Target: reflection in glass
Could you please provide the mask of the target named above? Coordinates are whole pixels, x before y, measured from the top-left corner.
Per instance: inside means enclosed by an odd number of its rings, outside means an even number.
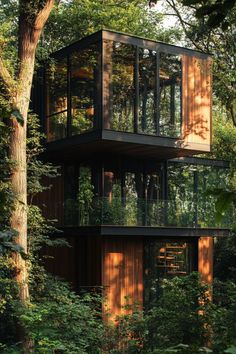
[[[155,88],[156,78],[156,52],[151,50],[140,48],[139,51],[139,122],[138,120],[139,126],[138,132],[146,134],[156,134],[155,104],[155,100],[156,92]]]
[[[110,79],[109,92],[110,120],[110,129],[120,131],[133,132],[134,118],[134,76],[135,54],[135,50],[134,46],[117,42],[113,42],[109,52],[110,52],[110,63],[109,68],[110,72],[109,75]]]
[[[89,224],[94,195],[94,185],[92,181],[92,171],[90,166],[84,165],[80,165],[79,172],[79,186],[78,197],[79,217],[79,221],[80,225],[87,225]]]
[[[81,51],[74,52],[71,56],[71,75],[70,79],[71,99],[71,134],[74,135],[82,133],[93,128],[95,115],[96,115],[96,102],[98,98],[97,95],[97,81],[98,71],[97,67],[98,63],[98,54],[96,45],[91,45],[91,46]]]
[[[47,91],[47,105],[46,103],[47,110],[46,114],[48,118],[47,123],[48,121],[47,131],[48,141],[52,141],[58,139],[64,138],[66,136],[67,118],[67,59],[63,57],[63,59],[55,61],[49,65],[48,65],[46,73]]]
[[[206,192],[217,187],[225,189],[229,182],[229,174],[227,169],[212,166],[196,165],[187,165],[180,163],[169,163],[168,172],[168,181],[169,199],[171,199],[172,208],[175,210],[176,218],[180,215],[186,215],[186,224],[192,220],[197,225],[202,227],[211,225],[215,225],[215,200],[213,195],[207,195]],[[182,201],[186,201],[186,206],[182,205],[182,209],[180,211],[181,203]],[[224,220],[226,221],[230,214],[226,213]]]
[[[181,60],[179,56],[165,53],[161,53],[160,57],[160,115],[159,126],[160,134],[165,136],[176,137],[181,136]]]
[[[196,270],[196,248],[194,243],[180,242],[161,242],[156,240],[154,241],[146,241],[144,247],[144,300],[147,309],[160,295],[161,289],[161,283],[163,279],[175,276],[184,276],[195,270]]]

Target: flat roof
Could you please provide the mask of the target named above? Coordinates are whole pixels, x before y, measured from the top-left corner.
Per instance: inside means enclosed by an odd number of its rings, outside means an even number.
[[[89,45],[103,40],[111,40],[116,41],[154,50],[159,50],[168,52],[174,54],[179,54],[183,53],[190,55],[199,56],[207,59],[210,55],[200,51],[163,42],[134,35],[107,29],[103,29],[98,31],[64,47],[55,52],[51,53],[51,56],[54,57],[61,56],[79,48],[85,48]]]

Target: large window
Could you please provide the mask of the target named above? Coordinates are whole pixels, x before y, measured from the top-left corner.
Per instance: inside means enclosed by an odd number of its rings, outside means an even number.
[[[47,100],[46,104],[47,110],[47,133],[48,141],[51,141],[64,138],[67,133],[67,116],[68,108],[67,85],[67,57],[59,60],[55,60],[50,63],[47,68]]]
[[[158,135],[178,138],[181,134],[181,129],[182,71],[182,66],[181,55],[174,55],[169,53],[160,52],[147,48],[138,47],[134,45],[117,42],[104,41],[105,55],[104,78],[105,108],[106,114],[104,120],[104,128],[120,131],[139,133],[150,135]]]
[[[135,98],[134,85],[135,53],[135,48],[134,46],[117,42],[107,42],[106,49],[107,47],[107,69],[109,77],[109,93],[109,115],[110,121],[106,128],[119,131],[134,132],[134,102]]]
[[[102,222],[106,223],[126,225],[157,225],[160,221],[160,213],[159,213],[162,195],[162,166],[156,163],[151,164],[148,166],[143,162],[132,162],[124,161],[120,166],[108,163],[105,164],[104,173],[104,205],[106,205],[106,213],[103,213],[104,218]]]
[[[144,242],[144,304],[147,309],[161,294],[161,284],[164,279],[176,276],[184,276],[197,269],[197,242],[193,241],[189,242],[183,241],[165,240],[161,241],[157,240],[148,240]]]
[[[93,211],[97,209],[94,203],[94,198],[97,186],[96,183],[96,178],[94,169],[92,168],[90,164],[81,164],[77,165],[69,166],[65,167],[65,207],[64,205],[65,213],[65,219],[64,221],[66,226],[88,225],[92,223]]]
[[[139,107],[138,132],[146,134],[155,135],[157,130],[156,111],[156,63],[156,52],[151,50],[140,48],[139,51]]]
[[[96,45],[92,45],[84,50],[74,52],[70,57],[71,62],[70,81],[71,107],[71,134],[76,135],[84,132],[93,129],[94,125],[94,120],[97,114],[98,94],[97,86],[98,76],[98,54]]]
[[[160,85],[160,91],[159,95],[160,99],[160,107],[159,130],[161,135],[173,137],[177,137],[181,135],[181,61],[180,56],[173,55],[164,53],[160,53],[160,69],[159,73]]]
[[[191,226],[189,225],[205,227],[204,226],[212,227],[216,225],[215,214],[214,212],[215,208],[215,200],[213,196],[206,194],[207,191],[216,188],[226,188],[229,182],[228,169],[219,167],[179,163],[169,163],[168,172],[168,190],[169,208],[168,217],[169,223],[177,221],[184,226]],[[225,215],[225,221],[229,216]]]
[[[58,140],[64,138],[69,135],[77,135],[94,128],[94,123],[98,113],[98,108],[100,96],[98,85],[99,78],[98,61],[98,54],[97,45],[94,44],[83,50],[77,50],[59,59],[54,59],[47,65],[46,74],[46,105],[47,127],[47,135],[48,141]]]

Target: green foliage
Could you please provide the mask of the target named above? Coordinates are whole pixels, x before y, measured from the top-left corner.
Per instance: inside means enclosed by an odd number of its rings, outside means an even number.
[[[225,282],[215,281],[213,291],[213,300],[211,317],[212,323],[212,341],[213,345],[214,353],[220,354],[230,345],[236,345],[236,325],[235,321],[236,307],[236,287],[235,283],[229,281]]]
[[[225,107],[227,115],[232,121],[235,127],[236,125],[236,83],[235,53],[236,33],[235,28],[236,8],[235,4],[226,14],[224,11],[221,15],[225,16],[224,21],[225,26],[221,26],[222,22],[219,21],[215,27],[209,26],[205,16],[196,16],[196,10],[199,11],[206,5],[216,3],[214,0],[199,2],[195,0],[195,5],[187,7],[181,5],[186,1],[180,0],[168,0],[167,2],[179,20],[185,36],[188,45],[204,52],[211,54],[213,58],[213,88],[215,95],[223,107]],[[227,1],[228,5],[234,3],[234,1]],[[222,4],[224,0],[220,1],[216,4]],[[190,3],[191,0],[185,0]],[[216,19],[218,15],[219,15],[217,11]]]
[[[236,289],[234,283],[227,283],[217,282],[214,284],[213,301],[210,301],[207,295],[209,290],[207,286],[202,285],[199,281],[198,273],[194,273],[189,276],[170,279],[163,282],[159,299],[154,303],[152,309],[144,313],[137,311],[131,314],[120,316],[118,324],[113,327],[113,332],[109,332],[110,338],[110,342],[106,342],[108,352],[114,354],[122,353],[127,354],[136,353],[151,354],[158,353],[162,354],[177,353],[185,354],[208,353],[221,354],[229,350],[234,350],[236,334],[235,320],[235,303]]]
[[[231,237],[224,238],[220,238],[216,239],[214,247],[214,276],[223,281],[230,280],[236,282],[236,236],[235,232],[232,232],[230,236]]]
[[[34,350],[38,353],[52,353],[55,351],[59,351],[63,353],[93,353],[91,354],[101,353],[100,349],[104,332],[104,328],[101,319],[100,310],[101,302],[98,296],[94,295],[86,295],[81,297],[72,292],[66,284],[61,281],[56,280],[51,277],[45,276],[44,283],[44,287],[37,293],[37,300],[30,304],[28,308],[23,311],[20,315],[20,319],[25,327],[30,338],[34,339]]]
[[[90,0],[81,1],[77,0],[71,1],[62,1],[55,7],[45,28],[45,40],[43,44],[43,52],[48,50],[52,51],[69,44],[72,42],[101,29],[110,29],[150,38],[175,42],[179,35],[179,31],[176,29],[168,30],[164,29],[162,25],[163,15],[149,8],[146,0],[142,0],[138,2],[135,0],[118,2],[114,0],[106,0],[102,2],[99,0],[94,1]]]
[[[7,345],[14,342],[15,338],[15,323],[17,319],[15,312],[15,308],[18,297],[18,288],[16,283],[13,279],[15,271],[11,258],[5,254],[1,256],[1,250],[0,253],[0,352],[3,346],[4,349],[4,344]]]
[[[211,28],[217,27],[221,24],[222,29],[227,29],[228,23],[226,18],[228,14],[233,8],[235,6],[236,2],[235,0],[203,0],[199,1],[193,0],[183,0],[182,3],[186,6],[196,6],[196,8],[195,13],[197,18],[201,19],[204,17],[206,18],[207,22],[206,22],[208,27]]]

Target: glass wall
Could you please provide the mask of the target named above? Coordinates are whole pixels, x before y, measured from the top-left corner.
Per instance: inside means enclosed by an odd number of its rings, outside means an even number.
[[[197,242],[193,241],[189,242],[181,241],[176,242],[172,240],[146,240],[144,243],[144,305],[147,310],[152,304],[161,294],[161,285],[163,280],[176,276],[184,276],[197,269]]]
[[[94,199],[97,188],[98,187],[96,182],[95,171],[90,164],[85,164],[67,166],[65,168],[65,203],[64,201],[65,218],[64,222],[66,226],[90,225],[91,221],[91,211],[94,207]]]
[[[160,84],[159,91],[160,104],[159,125],[159,129],[160,135],[168,136],[173,137],[177,137],[181,135],[181,60],[180,56],[173,55],[164,53],[160,53],[160,65],[159,74]]]
[[[195,165],[180,163],[169,163],[168,170],[168,198],[171,202],[170,203],[171,208],[175,211],[175,218],[180,217],[185,220],[186,225],[193,223],[197,226],[216,226],[215,215],[215,199],[212,195],[207,195],[206,192],[215,188],[226,188],[229,182],[229,170],[226,168],[222,168],[214,166]],[[174,218],[174,212],[168,214]],[[169,221],[171,224],[171,217]],[[223,220],[222,223],[227,222]]]
[[[147,225],[151,224],[156,216],[157,206],[159,206],[162,190],[162,166],[156,163],[151,164],[147,166],[144,161],[134,162],[125,161],[119,165],[117,164],[105,163],[104,168],[104,201],[103,208],[106,204],[107,212],[103,214],[103,223],[112,223],[115,219],[118,225]]]
[[[77,135],[90,130],[94,128],[95,119],[97,118],[100,95],[100,90],[98,86],[99,79],[98,60],[98,46],[94,43],[83,50],[77,50],[67,55],[60,59],[55,59],[47,65],[46,72],[46,101],[47,133],[48,141],[61,139],[71,135]]]
[[[84,164],[65,167],[65,225],[70,226],[81,225],[95,225],[99,224],[135,226],[140,225],[156,225],[160,220],[160,205],[163,179],[162,174],[162,167],[159,163],[154,163],[147,166],[144,161],[134,162],[126,161],[122,161],[117,163],[109,162],[92,162]]]
[[[93,129],[94,125],[94,120],[96,116],[97,106],[99,97],[98,96],[98,90],[97,86],[98,78],[98,54],[96,45],[92,45],[84,50],[73,52],[70,57],[71,64],[70,69],[70,84],[71,106],[71,134],[76,135],[84,132]]]
[[[53,61],[48,66],[46,72],[46,83],[47,91],[46,104],[47,126],[47,133],[48,141],[52,141],[66,137],[67,131],[68,100],[67,93],[67,57],[62,59]]]
[[[110,118],[109,127],[110,129],[119,131],[132,132],[134,131],[134,101],[135,97],[134,86],[135,53],[135,47],[131,45],[125,44],[118,42],[107,42],[106,48],[108,49],[107,54],[107,59],[108,63],[107,67],[109,78],[109,120]]]
[[[156,111],[156,53],[155,51],[142,48],[139,48],[139,103],[138,126],[138,132],[151,135],[155,135],[157,130]]]
[[[131,132],[152,135],[156,135],[172,137],[179,137],[181,134],[181,102],[182,66],[181,55],[175,55],[156,51],[151,49],[118,42],[106,41],[104,43],[105,52],[104,81],[104,91],[108,98],[105,98],[106,106],[106,115],[109,116],[104,118],[104,128],[119,131]]]

